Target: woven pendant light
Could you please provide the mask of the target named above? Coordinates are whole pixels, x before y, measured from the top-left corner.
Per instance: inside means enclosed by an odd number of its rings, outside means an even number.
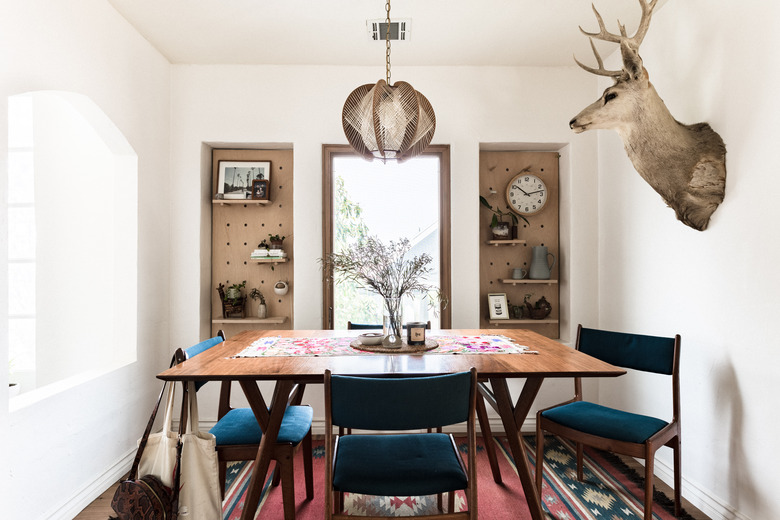
[[[345,134],[350,144],[355,151],[366,159],[380,158],[384,160],[393,159],[402,162],[423,152],[432,140],[436,125],[435,114],[429,101],[406,82],[398,82],[394,85],[390,83],[390,0],[386,3],[387,19],[386,48],[386,80],[379,80],[375,85],[369,84],[360,86],[349,95],[343,107],[342,121]]]

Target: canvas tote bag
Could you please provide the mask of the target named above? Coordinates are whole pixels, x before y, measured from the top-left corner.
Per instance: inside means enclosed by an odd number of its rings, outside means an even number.
[[[183,437],[183,442],[181,460],[181,483],[179,501],[179,520],[213,520],[222,518],[222,502],[218,472],[218,456],[216,450],[216,440],[213,434],[199,431],[199,422],[197,396],[194,381],[188,381],[189,417],[187,427]]]
[[[173,488],[177,462],[177,447],[179,440],[179,432],[175,432],[171,429],[174,404],[175,384],[170,383],[168,390],[163,428],[161,432],[149,435],[147,442],[140,461],[138,475],[153,475],[160,479],[165,486]],[[186,394],[182,402],[182,408],[186,405]]]

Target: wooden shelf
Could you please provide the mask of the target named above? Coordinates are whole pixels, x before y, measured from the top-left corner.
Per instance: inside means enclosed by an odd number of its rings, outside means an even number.
[[[212,324],[250,324],[248,323],[257,324],[282,324],[286,322],[288,318],[285,316],[281,317],[258,318],[254,317],[238,318],[216,318],[212,319]]]
[[[489,325],[520,324],[556,324],[560,321],[556,319],[543,319],[539,320],[531,319],[508,319],[504,320],[489,320]]]
[[[212,204],[221,205],[236,205],[240,204],[257,205],[264,205],[272,202],[269,200],[263,200],[241,199],[212,199]]]
[[[502,283],[514,285],[519,284],[543,284],[550,285],[557,284],[558,280],[547,279],[543,280],[533,279],[502,279],[501,281]]]
[[[527,240],[487,240],[486,244],[495,246],[504,245],[514,246],[516,245],[525,244]]]
[[[250,261],[260,264],[263,263],[274,263],[272,264],[284,263],[288,262],[288,258],[286,257],[282,257],[284,258],[270,258],[254,259],[250,259]]]

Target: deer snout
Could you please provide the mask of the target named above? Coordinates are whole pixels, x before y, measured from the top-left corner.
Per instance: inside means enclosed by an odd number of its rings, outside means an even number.
[[[577,117],[574,117],[569,123],[569,127],[576,133],[581,133],[585,131],[587,128],[587,126],[577,122]]]

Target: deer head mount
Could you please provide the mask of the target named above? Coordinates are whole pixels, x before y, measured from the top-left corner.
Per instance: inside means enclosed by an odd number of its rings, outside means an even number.
[[[647,32],[657,0],[639,0],[642,14],[638,29],[632,37],[627,36],[625,26],[618,22],[620,34],[609,33],[598,11],[593,7],[599,26],[599,33],[590,33],[580,29],[589,39],[598,65],[595,69],[575,60],[580,67],[593,74],[612,77],[615,83],[604,91],[600,98],[577,115],[568,124],[576,134],[592,129],[615,129],[621,137],[628,156],[641,177],[653,187],[676,213],[677,218],[685,224],[699,231],[705,230],[712,214],[724,198],[726,173],[725,162],[726,149],[721,137],[706,123],[686,125],[674,119],[650,82],[638,50]],[[617,71],[606,70],[593,41],[593,39],[619,44],[624,68]]]

